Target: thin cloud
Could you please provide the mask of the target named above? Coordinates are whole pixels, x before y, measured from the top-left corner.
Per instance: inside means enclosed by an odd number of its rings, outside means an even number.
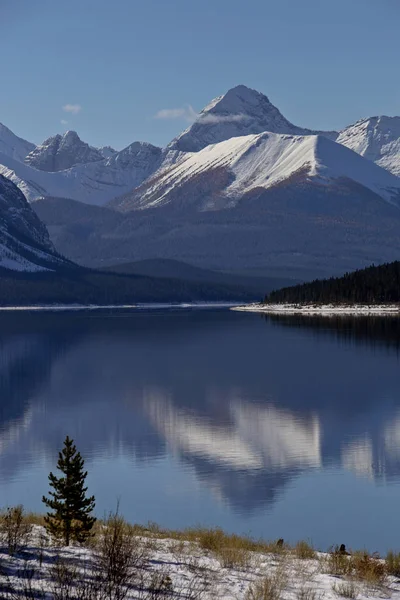
[[[171,120],[176,119],[180,119],[184,120],[188,122],[193,122],[197,119],[198,115],[191,105],[187,105],[181,108],[163,109],[159,110],[154,116],[155,119]]]
[[[60,123],[63,125],[67,125],[68,123],[68,121],[63,119],[61,119]]]
[[[243,122],[250,119],[250,117],[242,113],[231,115],[221,115],[205,112],[207,113],[197,113],[190,104],[180,108],[164,109],[158,111],[154,117],[156,119],[172,120],[177,119],[185,120],[189,123],[192,123],[198,119],[202,123],[207,124],[212,124],[228,122]]]
[[[63,111],[74,115],[78,114],[82,109],[81,105],[77,104],[67,104],[62,107],[62,109]]]
[[[248,115],[243,114],[229,115],[221,115],[209,113],[200,114],[200,119],[202,123],[212,123],[235,122],[241,122],[251,119]]]

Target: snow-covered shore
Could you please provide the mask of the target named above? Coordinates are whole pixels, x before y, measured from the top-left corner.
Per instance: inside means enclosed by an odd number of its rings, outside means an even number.
[[[235,307],[236,303],[232,302],[184,302],[180,303],[144,303],[120,305],[116,304],[109,305],[77,304],[63,304],[41,305],[5,306],[0,306],[0,312],[16,311],[53,312],[63,312],[113,310],[152,310],[175,309],[204,309],[227,308]]]
[[[271,314],[297,314],[315,316],[400,316],[400,304],[370,305],[342,305],[328,304],[324,305],[308,304],[264,304],[258,303],[232,307],[231,310],[237,311],[252,312]]]
[[[142,561],[135,580],[131,582],[126,598],[130,600],[153,600],[158,597],[163,598],[195,600],[261,600],[273,598],[284,600],[336,600],[341,596],[361,599],[372,598],[390,598],[400,600],[400,581],[391,575],[384,575],[375,579],[362,571],[345,576],[334,571],[351,557],[338,556],[338,564],[331,561],[332,554],[315,553],[313,558],[300,558],[301,554],[292,549],[266,553],[245,551],[223,555],[201,548],[198,542],[164,538],[156,536],[137,537],[138,544],[146,544],[146,554],[141,553]],[[63,547],[50,545],[50,540],[41,526],[35,526],[31,542],[18,556],[11,557],[3,550],[1,555],[0,598],[44,598],[39,592],[44,592],[46,598],[61,598],[56,592],[61,578],[64,587],[71,584],[73,593],[62,598],[83,598],[91,600],[102,600],[101,590],[89,595],[87,587],[83,592],[82,581],[94,581],[99,568],[95,550],[77,546]],[[257,592],[257,585],[276,592],[274,596]],[[30,595],[24,595],[28,583],[35,592]],[[382,560],[367,558],[375,565],[384,565]],[[69,577],[67,568],[74,577]],[[160,588],[157,594],[156,585]]]

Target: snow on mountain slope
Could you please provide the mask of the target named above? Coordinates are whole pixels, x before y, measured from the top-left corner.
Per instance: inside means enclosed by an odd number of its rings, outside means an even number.
[[[25,161],[28,165],[44,171],[51,172],[61,171],[72,167],[79,164],[84,164],[103,160],[104,156],[99,150],[91,147],[80,139],[78,135],[75,131],[68,131],[62,135],[58,134],[45,140],[43,143],[35,148],[26,156]]]
[[[306,135],[317,133],[310,130],[298,127],[289,122],[269,100],[266,96],[243,85],[231,89],[224,95],[217,97],[201,111],[197,120],[186,130],[172,141],[166,149],[170,151],[196,152],[211,144],[215,144],[235,137],[261,133],[266,131],[283,134]],[[320,132],[334,140],[337,136],[337,132]]]
[[[104,146],[96,149],[99,151],[103,158],[107,159],[112,157],[113,156],[119,152],[110,146]]]
[[[344,178],[354,181],[377,194],[387,201],[396,204],[400,204],[400,179],[341,145],[322,136],[299,136],[262,133],[262,134],[239,137],[208,146],[199,152],[184,154],[178,163],[167,168],[162,168],[136,190],[122,198],[113,200],[112,205],[123,211],[160,207],[170,205],[177,189],[185,186],[186,207],[193,206],[201,210],[216,210],[233,207],[250,191],[259,188],[267,189],[288,180],[296,174],[302,173],[306,178],[327,186],[334,180]],[[207,175],[207,190],[199,182],[199,178],[203,180]]]
[[[35,145],[15,135],[12,131],[2,124],[0,122],[0,152],[7,156],[17,160],[23,161],[27,154],[32,151],[35,147]]]
[[[16,271],[33,271],[54,270],[62,266],[71,266],[71,263],[59,255],[55,250],[51,242],[46,228],[32,209],[21,192],[11,181],[0,175],[0,267]]]
[[[64,171],[50,172],[40,170],[0,153],[0,173],[11,180],[19,187],[30,202],[34,201],[43,196],[51,196],[69,198],[92,204],[101,205],[115,197],[128,192],[139,185],[160,166],[161,158],[161,149],[150,144],[139,142],[135,142],[123,150],[106,159],[73,167]]]
[[[363,119],[348,127],[339,134],[337,141],[391,172],[395,175],[400,176],[400,117],[394,117],[380,116]]]

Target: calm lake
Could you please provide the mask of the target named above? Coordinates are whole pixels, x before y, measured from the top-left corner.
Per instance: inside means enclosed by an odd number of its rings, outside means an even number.
[[[96,496],[98,516],[115,508],[119,500],[121,513],[131,521],[143,523],[153,521],[173,529],[200,524],[271,539],[281,537],[290,542],[305,538],[321,549],[337,544],[383,552],[400,547],[400,321],[395,319],[272,317],[221,310],[186,310],[182,309],[123,313],[0,314],[0,506],[22,504],[30,510],[43,511],[41,496],[48,491],[47,478],[67,433],[74,438],[87,463],[89,491]]]

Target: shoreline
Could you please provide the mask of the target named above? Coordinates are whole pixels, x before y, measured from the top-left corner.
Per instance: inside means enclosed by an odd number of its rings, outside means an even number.
[[[201,309],[224,308],[234,308],[238,303],[230,302],[225,302],[208,302],[154,303],[153,302],[121,305],[116,304],[108,305],[65,304],[43,305],[0,306],[0,312],[4,312],[13,311],[17,312],[21,311],[34,312],[65,312],[88,311],[111,310],[133,310],[137,311],[144,310],[183,309]]]
[[[337,305],[329,304],[323,305],[309,304],[305,305],[301,304],[260,304],[258,303],[233,307],[230,309],[234,311],[259,313],[264,314],[272,314],[318,316],[400,316],[400,304],[374,305]]]

